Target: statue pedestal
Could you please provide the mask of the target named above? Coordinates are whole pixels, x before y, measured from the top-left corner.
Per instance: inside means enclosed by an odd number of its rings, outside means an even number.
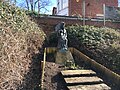
[[[56,54],[56,58],[55,62],[58,64],[65,65],[74,63],[74,60],[72,55],[70,51],[60,52],[59,50]]]

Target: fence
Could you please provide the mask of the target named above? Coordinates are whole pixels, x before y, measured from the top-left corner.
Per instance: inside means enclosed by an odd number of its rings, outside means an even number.
[[[107,19],[120,21],[120,7],[107,6],[105,6],[105,18]]]

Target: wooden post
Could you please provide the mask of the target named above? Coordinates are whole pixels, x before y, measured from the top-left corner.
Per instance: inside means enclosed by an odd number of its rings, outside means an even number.
[[[105,10],[105,4],[103,4],[103,8],[104,20],[104,27],[106,22],[105,17],[105,13],[106,15]]]
[[[41,81],[41,89],[43,90],[43,86],[44,76],[45,65],[46,57],[46,47],[44,51],[44,56],[43,61],[41,61],[42,70]]]
[[[83,0],[83,27],[85,24],[85,0]]]

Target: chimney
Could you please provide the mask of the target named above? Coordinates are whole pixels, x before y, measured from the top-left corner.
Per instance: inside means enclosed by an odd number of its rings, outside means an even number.
[[[53,6],[52,15],[56,15],[57,13],[57,9],[58,8],[54,7]]]

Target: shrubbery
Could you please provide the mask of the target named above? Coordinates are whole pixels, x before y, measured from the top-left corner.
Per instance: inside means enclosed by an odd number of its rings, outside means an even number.
[[[39,65],[39,61],[36,61],[34,57],[34,55],[39,53],[39,48],[41,48],[44,40],[45,39],[45,35],[43,31],[33,22],[32,22],[26,14],[25,11],[15,7],[16,6],[10,6],[9,4],[2,2],[0,2],[0,90],[8,90],[8,89],[12,90],[23,89],[23,86],[27,86],[26,90],[33,90],[37,81],[35,81],[35,82],[30,78],[35,78],[33,79],[37,80],[40,78],[39,76],[35,74],[32,76],[30,75],[33,75],[33,72],[29,69],[33,69],[39,68],[33,64],[35,63],[33,62],[37,62]],[[25,81],[25,74],[26,76],[28,72],[29,73],[28,77],[29,86]],[[34,65],[34,67],[31,66]],[[19,87],[20,86],[22,87]]]
[[[76,26],[71,26],[67,27],[68,37],[70,43],[71,43],[70,40],[73,39],[77,39],[77,41],[78,41],[80,45],[84,45],[85,46],[90,50],[94,50],[95,52],[96,53],[102,55],[100,56],[100,60],[96,60],[99,62],[115,71],[119,72],[120,68],[120,60],[119,62],[120,58],[120,31],[118,30],[113,29],[105,27],[103,28],[99,28],[92,26],[84,26],[74,25]],[[102,61],[101,59],[102,57],[103,59]],[[80,46],[76,47],[79,48],[79,47]],[[99,51],[99,53],[96,52]]]
[[[81,26],[75,25],[77,26],[71,26],[67,27],[68,35],[69,38],[73,37],[77,37],[80,43],[86,44],[88,47],[88,45],[91,46],[95,46],[99,47],[103,46],[103,44],[108,46],[112,46],[114,43],[119,41],[120,37],[120,33],[114,29],[108,28],[99,28],[92,26]]]

